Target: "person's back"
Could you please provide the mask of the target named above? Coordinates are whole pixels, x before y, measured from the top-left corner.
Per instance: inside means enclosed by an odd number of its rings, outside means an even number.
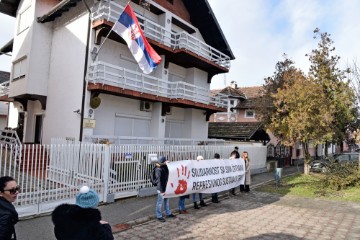
[[[52,214],[52,220],[54,224],[54,231],[55,235],[58,240],[113,240],[112,230],[109,224],[101,220],[101,212],[96,208],[99,202],[99,197],[95,191],[84,185],[80,190],[76,197],[76,204],[63,204],[55,208]]]
[[[57,207],[54,211],[52,215],[52,220],[55,226],[54,229],[55,235],[58,240],[90,240],[109,239],[113,239],[112,236],[109,236],[109,231],[111,234],[111,228],[109,224],[100,224],[101,214],[99,210],[94,208],[82,208],[74,204],[64,204]]]

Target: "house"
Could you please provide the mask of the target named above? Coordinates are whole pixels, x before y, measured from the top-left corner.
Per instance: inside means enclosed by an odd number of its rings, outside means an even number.
[[[261,123],[256,118],[254,101],[258,97],[262,87],[238,87],[235,82],[231,82],[230,86],[220,90],[213,90],[213,94],[220,93],[228,96],[228,102],[227,112],[221,112],[215,113],[210,117],[209,126],[209,138],[220,138],[241,141],[258,141],[263,142],[266,144],[270,139],[268,135],[261,127]]]
[[[16,30],[13,41],[5,48],[12,51],[12,67],[8,90],[1,98],[13,102],[15,117],[11,120],[17,122],[19,138],[22,142],[35,143],[50,143],[53,138],[60,138],[75,141],[97,141],[96,139],[150,139],[208,139],[208,122],[210,115],[216,112],[227,112],[226,96],[221,94],[213,95],[209,89],[213,75],[229,72],[230,61],[235,58],[229,46],[209,4],[206,0],[157,0],[151,1],[131,0],[130,4],[136,14],[144,34],[154,49],[163,60],[151,74],[143,74],[123,40],[111,29],[128,1],[101,1],[73,0],[51,1],[10,0],[0,2],[0,12],[16,18]]]

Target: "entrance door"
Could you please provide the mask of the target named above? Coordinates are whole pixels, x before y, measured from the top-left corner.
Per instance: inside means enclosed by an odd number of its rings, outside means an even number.
[[[34,143],[39,144],[41,143],[42,123],[42,115],[36,115],[35,118],[35,126],[34,139]]]
[[[25,112],[20,112],[18,118],[18,125],[16,129],[17,134],[21,142],[23,141],[24,129],[25,116]]]

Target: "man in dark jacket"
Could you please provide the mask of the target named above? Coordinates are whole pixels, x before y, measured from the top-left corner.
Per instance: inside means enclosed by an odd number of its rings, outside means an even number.
[[[80,193],[76,197],[76,204],[62,204],[55,209],[52,214],[52,220],[54,224],[54,229],[55,235],[58,240],[113,240],[112,230],[109,224],[101,220],[101,214],[99,210],[95,208],[99,201],[97,194],[94,190],[90,189],[86,186],[85,186],[80,189]]]
[[[156,205],[156,215],[157,219],[161,222],[165,222],[165,220],[162,215],[162,204],[164,201],[164,205],[165,213],[168,218],[172,218],[176,216],[171,213],[171,211],[169,207],[169,200],[168,198],[164,198],[168,179],[169,173],[167,166],[168,161],[167,161],[165,157],[160,157],[158,161],[158,163],[156,163],[155,176],[155,182],[157,183],[157,187],[158,197]]]

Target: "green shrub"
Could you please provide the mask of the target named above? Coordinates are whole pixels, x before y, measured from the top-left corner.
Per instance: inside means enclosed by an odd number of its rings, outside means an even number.
[[[360,185],[360,172],[359,167],[357,163],[339,163],[332,161],[331,161],[327,169],[323,183],[323,188],[328,188],[339,191],[340,190],[348,188],[346,187],[351,187]]]

